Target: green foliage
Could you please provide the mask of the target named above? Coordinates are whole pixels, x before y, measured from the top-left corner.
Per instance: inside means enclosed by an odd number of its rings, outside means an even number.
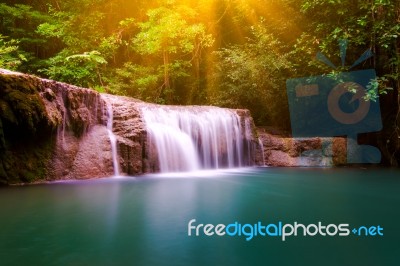
[[[399,44],[398,37],[400,33],[399,15],[400,3],[397,1],[386,0],[366,1],[342,1],[338,0],[326,1],[307,1],[302,1],[302,11],[306,17],[310,19],[311,23],[307,27],[306,32],[312,33],[312,36],[308,35],[304,35],[299,39],[296,52],[294,57],[301,58],[301,54],[308,56],[310,53],[304,53],[307,48],[311,48],[313,52],[320,49],[328,58],[339,58],[339,50],[336,45],[340,39],[348,39],[350,51],[347,54],[347,64],[351,65],[367,48],[371,48],[376,56],[365,63],[363,67],[369,67],[377,69],[381,82],[377,83],[381,93],[390,88],[389,83],[395,83],[399,78],[399,57],[398,46]],[[324,67],[320,67],[313,61],[305,59],[299,64],[309,66],[322,70]],[[374,98],[371,94],[366,98]],[[300,2],[296,0],[292,2]]]
[[[98,51],[85,52],[82,54],[77,54],[68,56],[66,55],[67,51],[64,52],[48,60],[49,67],[41,71],[52,79],[66,82],[85,87],[91,87],[102,83],[102,80],[99,68],[103,65],[107,65],[107,61],[101,55]]]
[[[66,60],[74,60],[82,62],[87,62],[92,64],[96,66],[98,65],[107,64],[107,61],[102,57],[100,52],[96,51],[92,51],[90,52],[85,52],[82,54],[78,54],[67,57]]]
[[[8,5],[4,3],[0,3],[0,34],[11,37],[9,38],[15,41],[19,48],[18,52],[19,62],[12,69],[20,69],[27,72],[34,73],[42,65],[42,61],[39,57],[42,49],[46,49],[46,53],[51,53],[53,48],[52,44],[48,43],[39,36],[36,32],[36,27],[41,23],[48,20],[49,17],[46,13],[35,10],[29,5],[22,4]]]
[[[394,106],[394,99],[398,92],[400,76],[399,66],[400,6],[399,1],[389,0],[354,1],[332,0],[277,0],[271,1],[257,0],[189,1],[167,0],[73,0],[65,1],[43,0],[33,1],[23,0],[18,2],[7,0],[0,4],[0,66],[32,73],[82,86],[90,86],[102,92],[121,94],[159,103],[184,104],[213,104],[239,108],[249,108],[259,124],[277,125],[288,128],[287,100],[285,94],[285,80],[289,78],[326,74],[349,70],[341,67],[334,71],[315,59],[316,52],[322,52],[337,66],[341,65],[337,40],[347,39],[349,43],[345,66],[351,65],[366,49],[372,49],[375,56],[360,65],[358,69],[375,68],[379,78],[371,81],[364,99],[375,100],[382,99]],[[377,87],[379,94],[373,94]]]
[[[158,59],[162,60],[162,67],[157,67],[157,72],[152,75],[158,75],[162,70],[164,79],[162,84],[160,84],[155,100],[159,101],[163,92],[165,101],[170,102],[175,89],[171,87],[171,81],[180,77],[188,76],[187,69],[191,66],[191,62],[197,55],[198,50],[212,45],[213,39],[211,35],[206,33],[204,25],[200,23],[192,24],[187,21],[194,19],[196,13],[194,10],[184,6],[179,6],[173,9],[165,7],[161,7],[147,11],[148,21],[139,23],[140,32],[135,37],[132,42],[135,50],[142,55],[151,55]],[[192,58],[184,60],[180,58],[192,54]]]
[[[122,67],[115,71],[116,76],[110,84],[111,89],[120,91],[122,94],[131,96],[140,99],[147,101],[154,102],[162,103],[159,96],[160,92],[158,85],[162,79],[162,73],[157,73],[157,69],[150,67],[142,66],[137,64],[133,64],[129,62]]]
[[[26,60],[25,56],[18,51],[18,43],[20,43],[16,40],[10,39],[12,40],[7,41],[5,37],[0,34],[0,68],[5,68],[13,70],[17,69],[17,68],[22,62]]]
[[[40,24],[37,28],[37,33],[46,38],[58,38],[64,44],[74,53],[78,53],[82,51],[92,50],[93,46],[98,44],[106,36],[104,32],[101,28],[101,24],[105,17],[104,13],[99,11],[93,10],[93,12],[81,14],[74,12],[74,10],[62,11],[58,11],[52,8],[48,11],[51,17],[50,21]]]
[[[249,38],[247,43],[226,48],[215,53],[218,57],[216,67],[214,85],[216,88],[211,96],[211,101],[215,104],[235,108],[247,108],[251,110],[255,118],[256,122],[264,124],[271,124],[283,126],[288,122],[288,116],[286,100],[285,79],[283,73],[288,73],[291,67],[285,48],[282,42],[268,32],[266,26],[262,23],[250,28],[253,36]]]
[[[168,53],[168,54],[187,53],[194,51],[196,39],[205,46],[209,46],[212,45],[212,36],[206,34],[204,25],[200,24],[189,24],[187,20],[192,19],[195,15],[194,10],[182,6],[175,9],[173,9],[162,7],[148,11],[148,21],[137,24],[141,30],[135,37],[133,41],[135,48],[139,53],[148,55]]]

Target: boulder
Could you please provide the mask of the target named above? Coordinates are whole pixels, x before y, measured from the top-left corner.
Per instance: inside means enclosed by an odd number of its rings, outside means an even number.
[[[327,138],[316,137],[314,138],[293,138],[287,135],[277,133],[260,127],[257,132],[263,146],[265,165],[272,166],[281,166],[285,167],[300,166],[327,166],[342,165],[346,163],[347,159],[346,147],[347,145],[346,139],[341,137]]]

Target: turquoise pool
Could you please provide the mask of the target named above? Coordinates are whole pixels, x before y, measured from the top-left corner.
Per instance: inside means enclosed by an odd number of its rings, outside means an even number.
[[[112,178],[86,181],[72,181],[30,186],[0,188],[1,211],[0,218],[0,265],[400,265],[400,171],[392,169],[376,169],[346,168],[338,169],[316,168],[251,168],[226,171],[172,175],[156,175],[137,177]],[[205,236],[188,236],[188,222],[196,218],[196,224],[228,224],[236,222],[246,224],[295,223],[310,224],[320,222],[324,224],[349,224],[349,228],[364,226],[382,226],[384,236],[359,236],[352,233],[348,236],[290,236],[284,241],[279,237],[256,235],[248,242],[244,236]]]

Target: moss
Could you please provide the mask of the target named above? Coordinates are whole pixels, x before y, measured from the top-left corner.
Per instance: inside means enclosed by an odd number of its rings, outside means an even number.
[[[19,91],[14,90],[8,94],[4,99],[9,102],[12,107],[14,113],[17,118],[18,124],[25,127],[32,132],[35,132],[37,125],[46,119],[46,110],[44,105],[39,95],[37,94],[29,95],[23,93]]]
[[[48,175],[47,169],[49,169],[53,153],[55,142],[51,139],[47,139],[45,140],[36,140],[35,143],[22,143],[11,147],[12,152],[8,151],[4,154],[0,156],[3,162],[0,167],[0,182],[11,184],[22,183],[20,182],[30,183],[46,179]],[[2,167],[4,163],[6,167]]]
[[[46,178],[49,164],[52,157],[52,153],[54,146],[54,141],[52,137],[55,124],[50,122],[47,113],[45,105],[40,95],[43,90],[43,85],[40,79],[33,77],[22,75],[16,75],[0,74],[0,183],[4,183],[11,184],[25,182],[34,182]]]
[[[32,94],[42,90],[43,87],[39,78],[36,78],[31,76],[23,75],[1,74],[0,75],[0,84],[2,84],[5,88],[12,89],[17,89],[23,93]]]
[[[28,170],[23,170],[20,177],[20,180],[27,183],[32,183],[36,180],[36,176],[35,173],[27,171]]]
[[[0,118],[8,121],[12,124],[23,127],[31,132],[35,132],[38,125],[47,119],[46,109],[42,99],[41,98],[39,92],[42,89],[38,80],[28,76],[8,75],[0,75]]]
[[[6,149],[6,143],[4,134],[3,125],[1,118],[0,119],[0,152]]]
[[[2,118],[9,121],[10,122],[14,124],[16,124],[18,123],[16,118],[9,104],[4,100],[0,99],[0,113]]]

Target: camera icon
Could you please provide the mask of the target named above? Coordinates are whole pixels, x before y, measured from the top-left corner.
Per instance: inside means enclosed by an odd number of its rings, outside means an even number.
[[[375,70],[371,69],[364,70],[338,73],[334,77],[327,75],[290,79],[286,83],[292,131],[293,137],[324,137],[347,136],[347,163],[379,163],[381,159],[381,153],[376,147],[368,145],[359,145],[357,141],[358,134],[363,133],[376,132],[382,130],[382,122],[379,101],[364,100],[368,88],[369,92],[374,89],[368,87],[370,81],[376,79],[376,75]]]

